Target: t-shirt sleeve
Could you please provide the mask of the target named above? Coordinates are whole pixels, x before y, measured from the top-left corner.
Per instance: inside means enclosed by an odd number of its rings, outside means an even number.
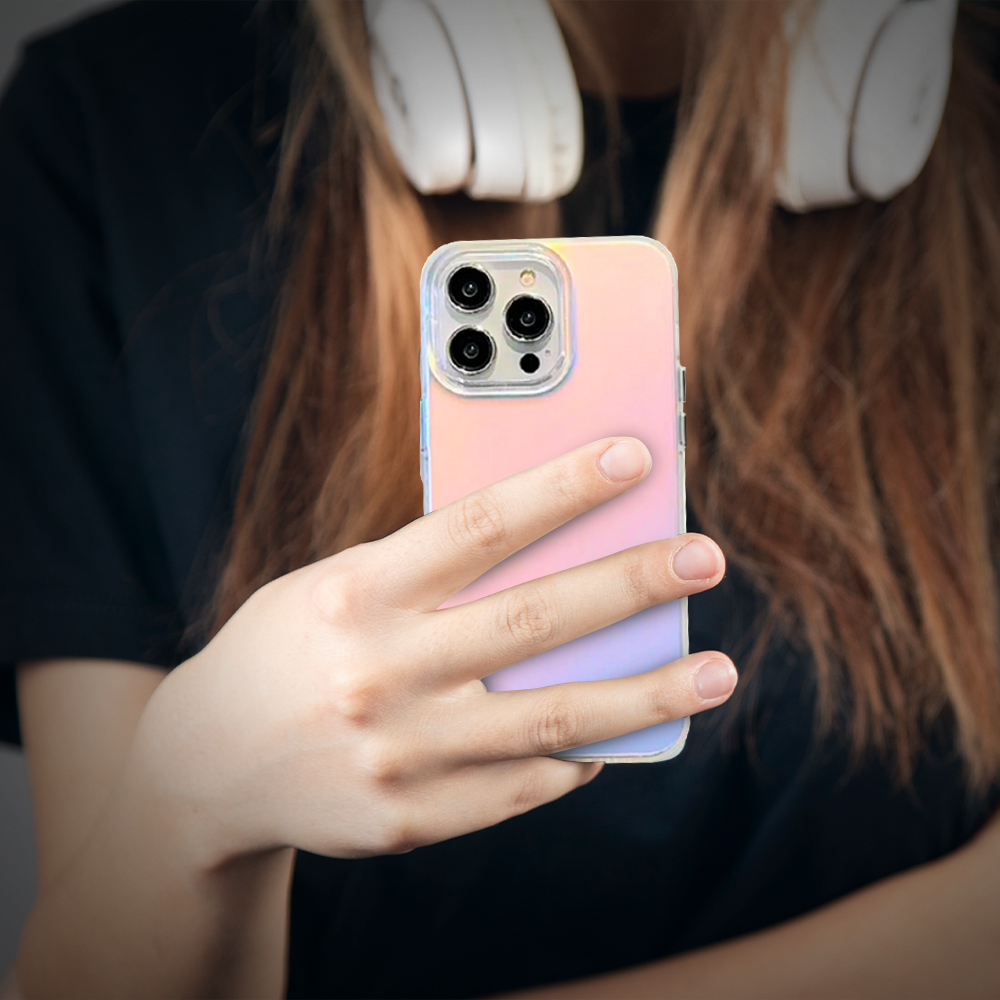
[[[0,105],[0,553],[0,663],[6,668],[25,659],[60,656],[116,658],[170,664],[176,647],[177,611],[161,540],[144,476],[121,370],[123,337],[108,286],[99,199],[95,192],[85,105],[50,47],[43,52],[31,47]],[[10,697],[9,675],[0,687]],[[0,710],[0,717],[10,718],[9,705]]]

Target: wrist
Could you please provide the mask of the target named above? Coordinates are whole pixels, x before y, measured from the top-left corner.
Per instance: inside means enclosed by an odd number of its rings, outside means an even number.
[[[174,670],[160,685],[140,718],[129,752],[105,813],[108,827],[119,829],[144,842],[162,845],[180,872],[193,879],[211,879],[215,873],[231,870],[234,865],[288,847],[261,832],[253,814],[254,797],[247,794],[247,760],[232,750],[197,689],[197,664],[192,659]]]

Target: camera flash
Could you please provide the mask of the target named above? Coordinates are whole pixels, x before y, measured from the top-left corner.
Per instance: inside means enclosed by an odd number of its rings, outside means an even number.
[[[535,284],[535,271],[528,269],[520,271],[520,281],[523,286],[530,287]]]

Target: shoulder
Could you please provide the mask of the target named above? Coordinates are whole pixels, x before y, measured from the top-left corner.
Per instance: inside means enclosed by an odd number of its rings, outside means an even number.
[[[192,263],[239,244],[250,208],[267,196],[275,143],[260,140],[260,126],[283,115],[288,99],[290,17],[286,7],[234,0],[223,2],[158,2],[148,0],[114,7],[30,42],[0,107],[0,188],[25,192],[21,205],[30,199],[93,232],[119,293],[118,316],[132,319],[163,286]],[[5,213],[24,214],[8,196]]]
[[[233,455],[252,376],[240,350],[268,323],[270,294],[246,279],[245,238],[259,220],[276,146],[260,141],[260,126],[283,114],[288,98],[287,71],[278,58],[288,47],[270,5],[228,2],[138,3],[115,7],[30,42],[0,106],[0,481],[12,486],[0,492],[0,545],[8,572],[0,584],[0,663],[59,656],[177,662],[178,602]]]
[[[238,0],[178,3],[149,0],[114,7],[31,41],[23,51],[21,64],[3,101],[7,113],[30,119],[39,129],[57,118],[69,116],[91,137],[91,145],[119,137],[133,148],[159,145],[185,149],[189,156],[220,106],[253,81],[257,60],[258,34],[265,19],[255,3]]]
[[[223,2],[164,2],[160,0],[141,0],[112,7],[30,40],[22,53],[22,72],[49,71],[82,88],[117,91],[130,104],[164,92],[164,84],[202,69],[237,65],[253,52],[254,27],[261,19],[258,5],[250,0],[227,0]]]

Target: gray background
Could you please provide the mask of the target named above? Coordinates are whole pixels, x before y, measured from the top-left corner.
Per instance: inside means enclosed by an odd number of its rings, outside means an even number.
[[[0,743],[0,980],[15,953],[21,926],[31,904],[34,892],[34,863],[27,777],[22,753],[12,747]],[[90,10],[109,5],[102,0],[0,0],[0,88],[4,87],[17,62],[20,47],[26,38],[73,19]]]

